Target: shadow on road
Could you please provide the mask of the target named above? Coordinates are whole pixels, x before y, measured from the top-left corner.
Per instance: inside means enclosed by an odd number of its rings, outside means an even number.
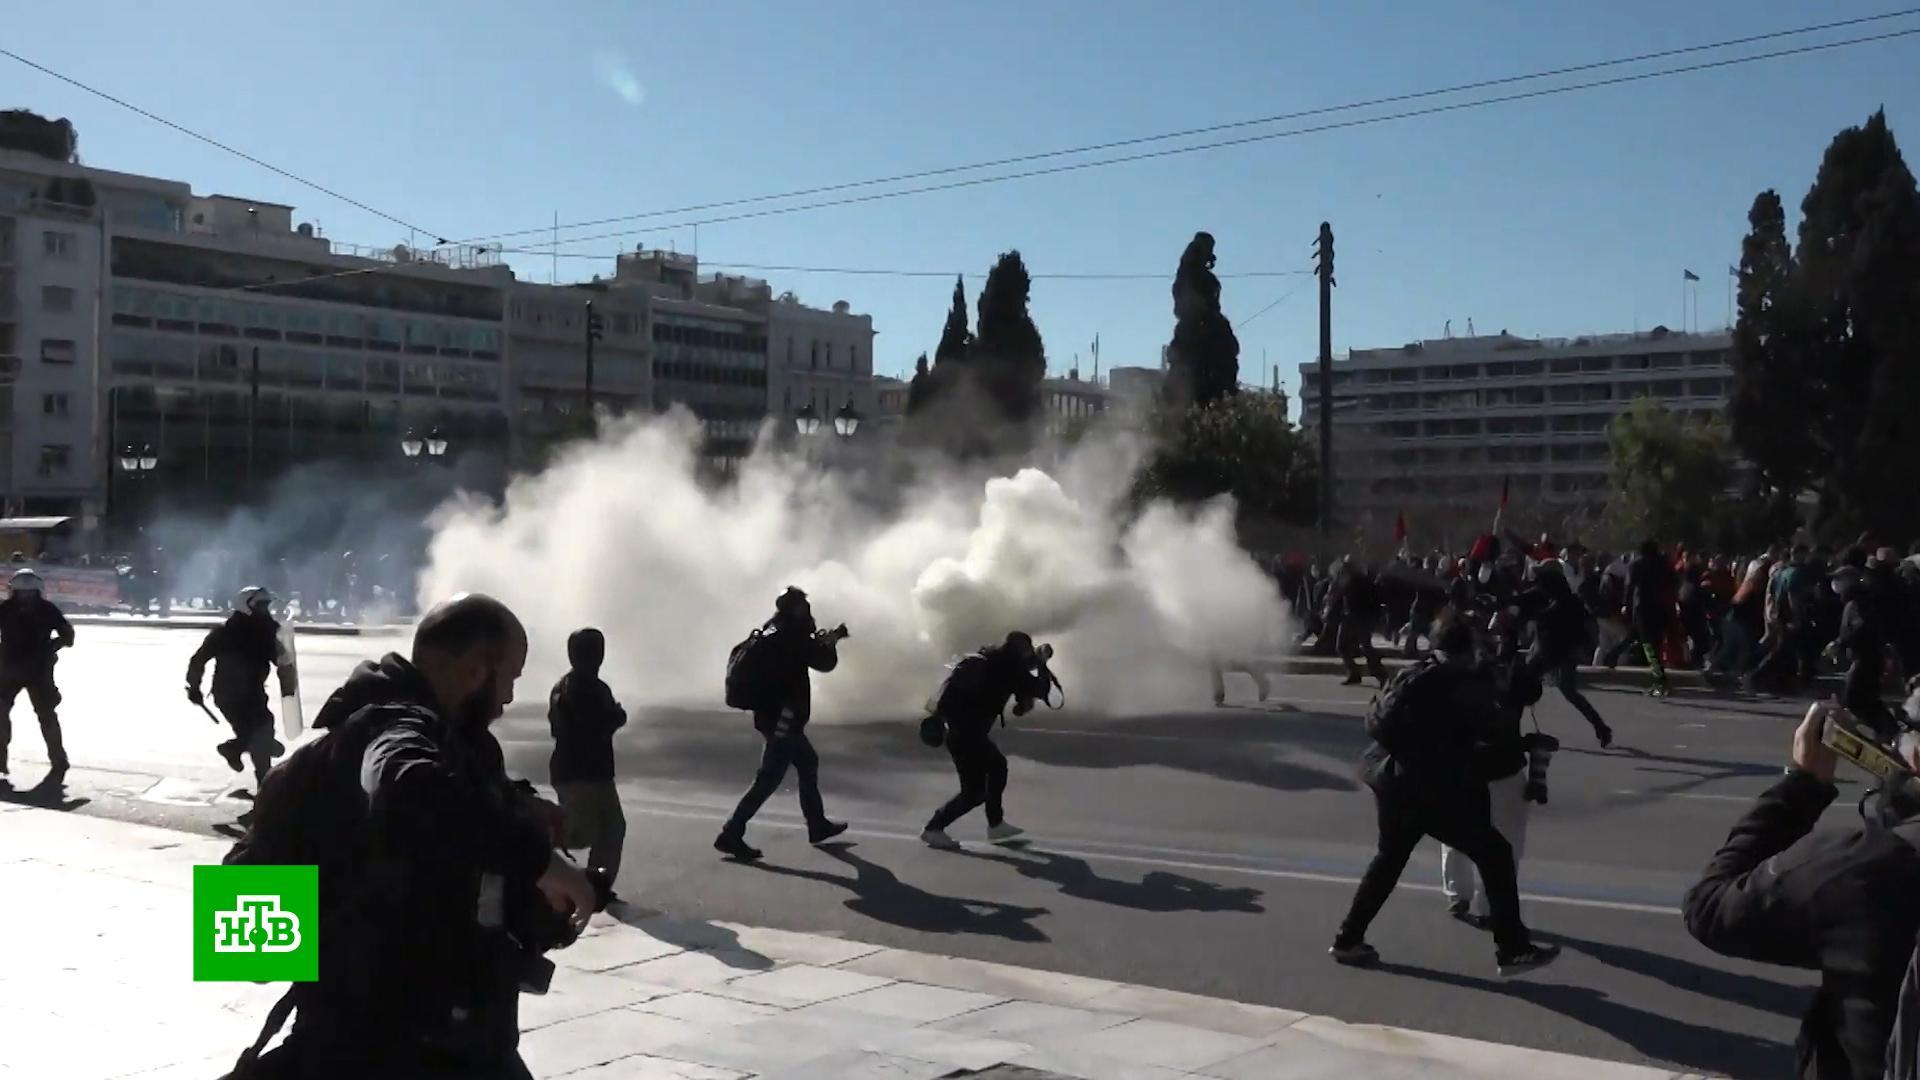
[[[93,801],[86,797],[71,797],[66,794],[63,774],[51,772],[41,781],[29,788],[15,788],[9,779],[0,779],[0,801],[34,808],[61,811],[72,811]]]
[[[1730,1001],[1797,1021],[1805,1010],[1812,989],[1759,977],[1731,972],[1702,965],[1677,957],[1613,943],[1588,940],[1557,932],[1535,931],[1535,936],[1543,940],[1560,943],[1573,951],[1583,953],[1609,966],[1643,975],[1677,988],[1695,992],[1712,999]]]
[[[1202,774],[1216,779],[1285,791],[1350,791],[1361,787],[1349,770],[1335,770],[1286,758],[1294,746],[1306,746],[1339,760],[1356,762],[1366,741],[1357,723],[1346,717],[1331,725],[1316,714],[1300,713],[1269,717],[1235,711],[1159,717],[1149,720],[1084,720],[1070,728],[1062,726],[1024,736],[1017,730],[1000,745],[1007,755],[1055,767],[1105,769],[1154,766]]]
[[[775,965],[771,959],[741,944],[736,931],[702,920],[669,916],[650,908],[616,900],[606,908],[606,914],[623,924],[643,931],[657,939],[684,949],[707,952],[731,967],[752,971],[770,971]]]
[[[848,844],[822,846],[819,850],[856,871],[854,877],[777,865],[761,861],[742,864],[765,872],[842,887],[855,894],[844,903],[848,909],[879,922],[923,933],[946,934],[971,934],[1000,937],[1019,942],[1037,943],[1051,940],[1031,922],[1039,916],[1050,914],[1050,909],[1024,907],[993,901],[951,897],[933,893],[901,880],[895,873],[852,852]]]
[[[1458,988],[1496,994],[1549,1009],[1615,1037],[1649,1058],[1716,1075],[1743,1077],[1785,1075],[1791,1072],[1794,1057],[1791,1045],[1773,1040],[1701,1026],[1623,1003],[1594,988],[1534,981],[1489,979],[1384,961],[1376,970]]]
[[[1162,871],[1149,872],[1138,882],[1101,877],[1084,859],[1034,849],[1025,844],[1008,844],[1004,847],[1018,855],[964,850],[965,856],[1010,866],[1023,876],[1057,885],[1066,896],[1149,912],[1264,912],[1261,890],[1248,887],[1224,887],[1214,883]]]

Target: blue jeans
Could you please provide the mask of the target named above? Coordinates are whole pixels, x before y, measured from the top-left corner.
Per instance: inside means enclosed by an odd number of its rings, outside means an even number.
[[[798,773],[800,807],[810,829],[818,830],[827,820],[818,783],[818,757],[803,729],[789,730],[790,721],[782,719],[763,737],[765,742],[759,767],[754,780],[725,826],[725,832],[737,836],[743,834],[746,826],[779,787],[790,767]]]

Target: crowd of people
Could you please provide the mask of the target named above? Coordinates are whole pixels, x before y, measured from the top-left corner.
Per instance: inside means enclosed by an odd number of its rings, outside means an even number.
[[[1698,669],[1717,685],[1753,692],[1792,693],[1825,671],[1845,672],[1844,705],[1882,725],[1889,721],[1879,698],[1890,673],[1920,674],[1920,541],[1905,556],[1866,538],[1841,550],[1807,543],[1777,544],[1750,556],[1710,553],[1648,539],[1631,551],[1616,554],[1543,538],[1530,542],[1511,533],[1483,536],[1464,554],[1400,555],[1378,566],[1348,557],[1323,568],[1303,559],[1285,560],[1275,567],[1281,590],[1303,630],[1296,644],[1306,652],[1341,657],[1351,684],[1362,681],[1361,659],[1384,685],[1376,637],[1412,658],[1429,643],[1434,619],[1443,609],[1466,613],[1494,648],[1519,647],[1533,634],[1548,641],[1556,660],[1608,667],[1637,660],[1650,670],[1649,694],[1669,693],[1668,669]],[[1577,699],[1575,704],[1599,731],[1598,716]]]

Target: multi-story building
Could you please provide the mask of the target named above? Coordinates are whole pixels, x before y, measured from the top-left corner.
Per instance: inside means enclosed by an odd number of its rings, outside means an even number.
[[[651,297],[643,290],[615,288],[604,282],[556,286],[517,281],[512,288],[508,318],[510,368],[514,399],[513,435],[517,446],[516,462],[533,463],[540,448],[586,430],[587,398],[586,342],[588,303],[601,324],[601,336],[595,344],[591,393],[595,409],[616,414],[653,408]]]
[[[1726,332],[1686,333],[1657,328],[1652,331],[1542,340],[1500,335],[1428,340],[1395,348],[1355,350],[1332,365],[1336,515],[1343,526],[1388,528],[1400,512],[1446,531],[1449,512],[1478,521],[1488,517],[1504,482],[1511,481],[1510,521],[1538,520],[1545,528],[1576,529],[1604,504],[1611,464],[1607,433],[1609,423],[1641,397],[1703,420],[1723,413],[1731,391],[1730,338]],[[1317,429],[1321,389],[1317,363],[1301,365],[1302,426]]]
[[[1058,435],[1091,422],[1093,417],[1107,410],[1110,396],[1109,391],[1097,383],[1080,379],[1078,371],[1074,370],[1065,378],[1045,378],[1041,384],[1042,407],[1046,415],[1049,433]]]
[[[1165,380],[1165,371],[1160,367],[1122,366],[1111,369],[1108,375],[1108,386],[1113,405],[1121,410],[1132,420],[1144,417],[1159,399]]]
[[[196,197],[185,183],[100,170],[13,150],[0,150],[0,231],[11,234],[14,265],[0,267],[0,355],[7,355],[13,399],[7,410],[6,495],[25,510],[98,520],[126,490],[115,466],[124,446],[151,447],[159,466],[139,483],[174,505],[220,506],[258,495],[276,474],[298,462],[328,458],[398,461],[403,434],[439,428],[456,455],[504,465],[507,431],[503,320],[511,273],[480,252],[365,251],[330,243],[293,219],[291,207],[224,196]]]
[[[872,368],[874,331],[870,315],[852,313],[847,301],[836,301],[830,310],[805,306],[789,293],[769,305],[769,409],[779,418],[790,418],[808,405],[826,422],[849,404],[863,419],[877,416],[879,406]]]

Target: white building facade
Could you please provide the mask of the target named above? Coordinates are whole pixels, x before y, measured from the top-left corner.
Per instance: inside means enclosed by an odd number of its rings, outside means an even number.
[[[1510,480],[1509,522],[1537,521],[1545,528],[1576,531],[1605,505],[1611,467],[1607,427],[1641,397],[1700,420],[1722,415],[1732,390],[1731,339],[1727,332],[1685,333],[1658,328],[1649,332],[1541,340],[1499,335],[1421,341],[1397,348],[1355,350],[1332,365],[1336,515],[1342,526],[1378,531],[1404,512],[1417,533],[1422,518],[1450,535],[1451,515],[1466,521],[1488,521],[1503,484]],[[1317,362],[1301,369],[1302,426],[1317,440],[1320,388]]]

